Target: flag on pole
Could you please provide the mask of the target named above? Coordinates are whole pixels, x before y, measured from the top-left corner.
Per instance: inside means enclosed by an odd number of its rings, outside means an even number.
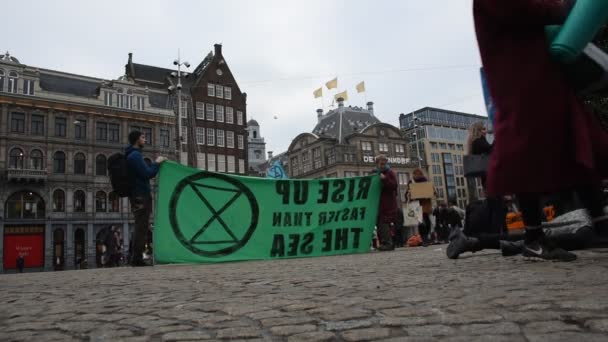
[[[322,87],[318,89],[313,92],[314,98],[318,98],[323,96],[322,89]]]
[[[337,77],[329,81],[325,84],[328,89],[333,89],[338,87],[338,81]]]
[[[343,98],[345,102],[346,101],[348,100],[348,95],[346,90],[342,92],[335,95],[334,98],[336,100],[340,98]]]
[[[365,82],[363,81],[361,82],[356,85],[356,89],[358,93],[361,93],[366,91],[365,86]]]

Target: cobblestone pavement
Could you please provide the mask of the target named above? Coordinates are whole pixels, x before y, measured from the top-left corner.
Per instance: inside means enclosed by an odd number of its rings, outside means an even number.
[[[20,340],[37,341],[101,340],[122,341],[238,340],[259,341],[361,341],[365,340],[414,341],[608,341],[608,250],[578,252],[580,261],[569,263],[530,262],[519,257],[503,258],[495,253],[478,253],[455,261],[444,258],[445,245],[403,249],[394,252],[308,259],[202,265],[166,266],[0,275],[0,341]]]

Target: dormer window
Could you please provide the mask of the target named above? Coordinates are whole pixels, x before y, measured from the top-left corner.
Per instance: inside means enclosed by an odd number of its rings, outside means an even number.
[[[30,80],[24,79],[23,86],[23,94],[28,95],[34,95],[34,80]]]

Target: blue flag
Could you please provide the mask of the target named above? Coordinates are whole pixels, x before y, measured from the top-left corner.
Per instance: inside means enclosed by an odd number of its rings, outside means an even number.
[[[487,114],[492,125],[494,124],[494,120],[496,109],[492,99],[488,88],[487,81],[483,68],[480,68],[480,73],[483,92],[485,102],[487,111]]]
[[[267,175],[268,178],[279,179],[288,179],[288,177],[284,169],[280,160],[276,160],[271,166],[268,170]]]

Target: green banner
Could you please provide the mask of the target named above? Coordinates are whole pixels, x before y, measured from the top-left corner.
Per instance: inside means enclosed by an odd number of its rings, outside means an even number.
[[[154,254],[156,263],[206,263],[231,261],[307,257],[368,252],[377,216],[380,191],[380,178],[375,176],[338,179],[296,180],[279,180],[237,176],[203,171],[187,167],[171,162],[164,162],[160,169],[158,198],[156,207],[154,230]]]

